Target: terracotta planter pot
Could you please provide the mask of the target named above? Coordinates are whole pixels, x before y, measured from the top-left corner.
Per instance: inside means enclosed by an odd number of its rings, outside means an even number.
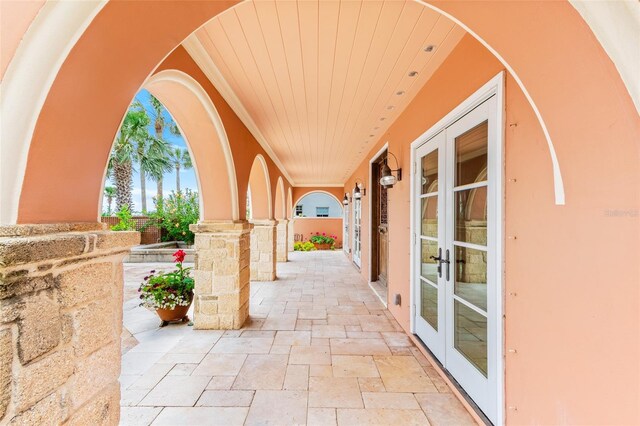
[[[313,243],[317,250],[330,250],[331,248],[331,244],[325,243],[320,244],[318,243]]]
[[[190,307],[193,300],[193,293],[191,293],[189,297],[189,304],[185,306],[178,305],[173,309],[156,309],[156,312],[160,318],[163,322],[163,324],[167,323],[171,321],[188,320],[187,313]]]

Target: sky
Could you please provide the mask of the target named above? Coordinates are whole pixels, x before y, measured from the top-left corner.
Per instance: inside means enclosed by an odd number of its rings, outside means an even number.
[[[137,172],[137,166],[134,165],[133,182],[133,188],[132,192],[134,207],[134,212],[141,212],[141,199],[140,178]],[[194,169],[186,170],[181,169],[180,176],[181,190],[188,188],[197,191],[197,183]],[[170,172],[165,174],[163,182],[163,192],[165,197],[176,189],[176,174],[175,169]],[[169,130],[169,126],[165,126],[163,138],[174,147],[186,148],[186,143],[183,137],[174,135]],[[157,194],[156,182],[151,180],[147,179],[146,188],[147,210],[154,210],[153,198]],[[150,104],[150,93],[143,89],[136,95],[135,99],[141,102],[152,118],[153,110]],[[173,120],[167,110],[164,110],[165,122],[168,123]],[[155,130],[152,119],[149,129],[151,134],[155,134]],[[107,212],[107,201],[104,197],[103,204],[103,212]],[[115,183],[108,179],[105,186],[115,186]],[[115,210],[115,199],[111,210]]]

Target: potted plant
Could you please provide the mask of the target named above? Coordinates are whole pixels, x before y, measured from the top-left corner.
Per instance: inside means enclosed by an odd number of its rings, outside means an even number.
[[[321,234],[318,232],[310,237],[310,242],[313,243],[317,250],[330,250],[333,246],[335,242],[335,236],[330,236],[325,233]]]
[[[192,268],[183,266],[185,255],[184,250],[178,250],[173,254],[176,264],[176,269],[170,272],[156,274],[155,270],[150,271],[150,275],[144,277],[144,281],[139,288],[141,303],[140,305],[151,309],[155,309],[162,322],[159,326],[163,327],[172,321],[180,321],[185,322],[189,321],[187,313],[193,300],[194,279],[189,275]]]

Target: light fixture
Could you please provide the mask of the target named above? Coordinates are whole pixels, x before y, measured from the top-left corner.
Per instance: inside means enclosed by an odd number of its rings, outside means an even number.
[[[410,71],[408,74],[409,77],[414,77],[418,75],[418,72],[416,71]]]
[[[343,199],[343,205],[347,205],[349,204],[349,200],[348,195],[346,192]]]
[[[402,179],[402,169],[398,165],[398,161],[395,155],[388,151],[388,155],[392,155],[396,162],[397,169],[393,170],[389,167],[387,163],[387,159],[385,159],[381,172],[380,184],[386,188],[392,188],[396,183]],[[393,175],[393,172],[396,172],[396,176]]]
[[[361,196],[366,196],[366,189],[361,181],[359,183],[359,179],[356,179],[355,188],[354,186],[353,194],[353,198],[355,199],[359,199],[363,197]]]
[[[401,90],[402,91],[397,91],[396,94],[398,96],[400,96],[404,94],[405,92]]]
[[[424,48],[425,53],[426,52],[432,52],[434,50],[435,46],[433,45],[429,45]]]

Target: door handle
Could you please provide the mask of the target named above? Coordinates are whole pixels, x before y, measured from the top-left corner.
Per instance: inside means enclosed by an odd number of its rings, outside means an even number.
[[[450,266],[449,268],[450,262],[450,252],[448,248],[446,251],[446,258],[441,260],[441,264],[444,263],[446,263],[446,280],[449,281],[450,279]]]

